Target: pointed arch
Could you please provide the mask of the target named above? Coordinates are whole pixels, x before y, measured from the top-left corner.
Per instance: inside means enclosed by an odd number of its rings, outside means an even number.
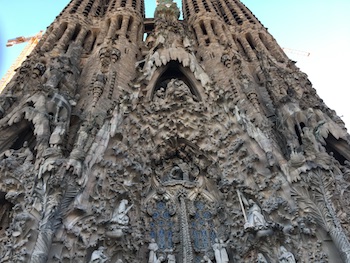
[[[181,80],[189,87],[190,91],[198,100],[198,101],[202,101],[204,96],[203,88],[202,88],[201,84],[195,77],[189,68],[183,66],[177,61],[172,60],[165,65],[157,69],[149,83],[147,87],[147,97],[152,100],[156,91],[165,85],[172,79],[177,79]]]

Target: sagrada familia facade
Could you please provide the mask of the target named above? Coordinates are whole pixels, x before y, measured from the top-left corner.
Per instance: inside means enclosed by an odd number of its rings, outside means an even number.
[[[273,263],[350,262],[350,138],[341,119],[323,103],[305,74],[286,56],[277,43],[255,16],[238,0],[182,0],[184,20],[179,20],[180,10],[172,0],[159,0],[153,19],[144,18],[144,0],[72,0],[49,27],[34,51],[23,63],[0,97],[0,262],[61,263],[151,263],[248,262]]]

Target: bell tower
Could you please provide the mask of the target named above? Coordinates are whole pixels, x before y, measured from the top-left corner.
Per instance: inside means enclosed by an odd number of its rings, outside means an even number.
[[[318,96],[310,81],[284,53],[274,38],[245,5],[238,0],[182,0],[183,20],[176,3],[171,0],[158,0],[153,19],[145,17],[145,0],[72,0],[49,27],[32,53],[22,64],[0,98],[0,257],[3,262],[23,262],[40,263],[51,262],[184,263],[273,262],[350,262],[349,224],[350,176],[350,138],[341,120]]]

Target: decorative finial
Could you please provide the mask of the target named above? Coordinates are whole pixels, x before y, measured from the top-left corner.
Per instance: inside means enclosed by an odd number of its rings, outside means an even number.
[[[163,15],[169,16],[167,15],[174,16],[177,20],[180,16],[180,11],[176,3],[171,0],[156,0],[157,5],[154,16],[155,16],[155,18],[162,16]]]

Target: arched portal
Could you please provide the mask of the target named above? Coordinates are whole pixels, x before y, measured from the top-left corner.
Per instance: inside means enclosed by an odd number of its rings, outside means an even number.
[[[162,88],[166,89],[167,84],[172,80],[177,79],[175,80],[183,81],[188,87],[191,93],[196,99],[197,101],[201,101],[203,96],[201,90],[202,90],[200,82],[197,80],[189,68],[183,67],[178,61],[172,61],[160,68],[155,72],[153,77],[148,86],[148,96],[150,100],[153,100],[154,95],[158,90]]]

